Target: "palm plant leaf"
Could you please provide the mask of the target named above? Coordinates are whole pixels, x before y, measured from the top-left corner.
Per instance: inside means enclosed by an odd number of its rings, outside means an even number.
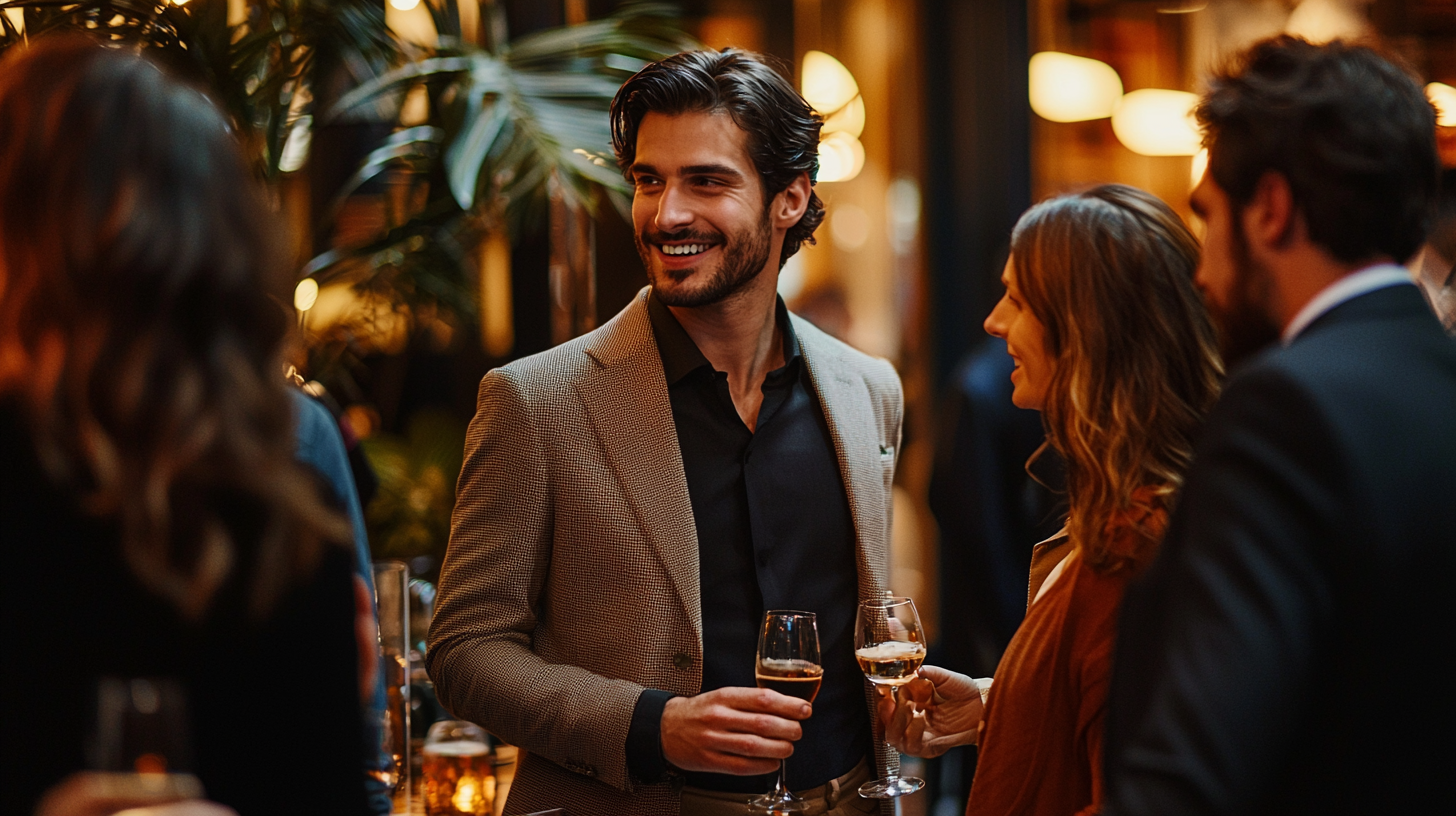
[[[544,196],[547,178],[556,177],[575,204],[589,203],[593,184],[615,193],[614,200],[624,202],[625,183],[610,163],[610,132],[606,110],[621,83],[646,62],[694,45],[668,21],[672,8],[655,4],[630,6],[607,19],[526,36],[497,54],[464,46],[441,49],[438,56],[391,71],[345,95],[325,117],[341,116],[384,95],[401,94],[405,88],[431,77],[449,76],[455,87],[452,101],[442,115],[448,146],[444,156],[451,193],[462,210],[472,210],[481,200],[500,198],[508,202],[507,220],[514,226]]]
[[[535,34],[491,51],[461,43],[454,0],[429,0],[441,44],[424,56],[365,81],[329,106],[317,106],[319,123],[328,123],[423,88],[431,101],[428,125],[443,135],[443,149],[433,165],[423,154],[413,156],[416,170],[430,175],[430,197],[422,210],[366,246],[328,251],[311,260],[301,272],[324,280],[347,279],[358,289],[389,290],[398,302],[425,307],[445,306],[467,320],[475,315],[474,295],[466,271],[473,266],[463,249],[488,229],[505,228],[514,239],[544,220],[549,189],[554,185],[575,205],[591,207],[602,190],[625,216],[628,209],[627,188],[611,154],[608,108],[622,82],[647,62],[696,45],[671,23],[671,7],[636,3],[603,20]],[[368,178],[399,159],[384,150],[368,158],[356,179]]]
[[[370,79],[399,61],[400,45],[385,25],[383,3],[373,0],[246,0],[243,21],[229,28],[227,0],[193,0],[180,6],[158,0],[12,0],[0,3],[0,9],[24,9],[24,35],[0,14],[0,49],[61,29],[79,29],[117,41],[136,43],[187,75],[203,81],[237,123],[266,177],[275,178],[292,118],[300,113],[300,102],[318,94],[316,74],[320,58],[337,62],[358,82]],[[372,108],[355,110],[354,117],[391,120],[398,112],[388,99],[379,99]]]

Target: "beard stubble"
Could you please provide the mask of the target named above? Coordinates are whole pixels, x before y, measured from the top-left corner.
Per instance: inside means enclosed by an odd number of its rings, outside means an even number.
[[[772,232],[769,216],[766,209],[757,227],[731,236],[685,230],[672,233],[637,234],[635,241],[655,294],[665,305],[683,308],[701,307],[719,303],[741,290],[763,272],[768,262]],[[722,244],[723,260],[711,274],[706,283],[694,292],[661,286],[661,277],[678,280],[697,274],[697,267],[684,270],[683,278],[677,278],[669,272],[656,270],[652,262],[652,242],[695,240]]]
[[[1211,298],[1204,298],[1218,333],[1219,343],[1226,370],[1231,372],[1238,366],[1278,341],[1280,337],[1280,328],[1270,316],[1273,294],[1273,273],[1264,266],[1253,260],[1239,219],[1234,218],[1232,226],[1233,252],[1235,278],[1226,304],[1218,304]]]

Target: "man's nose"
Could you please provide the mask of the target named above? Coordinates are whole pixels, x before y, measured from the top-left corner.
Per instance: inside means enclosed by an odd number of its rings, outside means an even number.
[[[659,199],[654,225],[661,232],[671,232],[686,227],[693,221],[694,215],[689,204],[688,196],[675,184],[668,184]]]

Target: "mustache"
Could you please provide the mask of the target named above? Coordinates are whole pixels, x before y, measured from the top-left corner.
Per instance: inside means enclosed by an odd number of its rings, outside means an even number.
[[[688,229],[669,232],[647,230],[638,235],[640,241],[648,243],[691,242],[710,243],[725,243],[726,239],[723,234],[715,231],[710,232]]]

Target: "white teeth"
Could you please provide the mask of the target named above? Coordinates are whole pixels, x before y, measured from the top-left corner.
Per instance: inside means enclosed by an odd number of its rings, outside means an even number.
[[[691,255],[700,253],[706,251],[708,245],[675,245],[677,246],[662,245],[661,248],[665,255]]]

